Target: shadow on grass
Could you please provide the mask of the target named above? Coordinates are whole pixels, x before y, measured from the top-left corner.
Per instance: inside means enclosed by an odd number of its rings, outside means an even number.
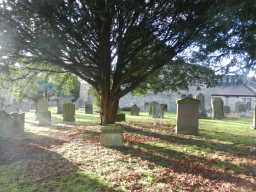
[[[56,192],[60,191],[65,192],[89,192],[100,191],[105,192],[116,191],[108,185],[95,176],[82,173],[75,164],[56,152],[50,150],[49,145],[50,144],[60,145],[63,141],[43,136],[31,135],[32,138],[19,139],[19,140],[0,138],[0,179],[1,187],[0,191],[18,191],[35,192],[33,191],[42,192]]]
[[[199,140],[191,138],[183,138],[172,134],[168,134],[168,135],[140,129],[125,125],[125,130],[128,132],[139,134],[146,136],[148,136],[160,139],[167,142],[184,145],[195,145],[201,148],[209,149],[213,151],[218,151],[228,153],[232,155],[240,156],[243,157],[250,158],[250,155],[254,155],[255,154],[250,154],[247,147],[239,146],[237,146],[233,144],[227,144],[219,143],[211,141]]]
[[[236,185],[241,184],[244,186],[255,189],[256,185],[248,180],[238,177],[232,174],[213,167],[213,163],[225,163],[221,161],[216,161],[214,162],[205,158],[202,158],[168,149],[164,149],[160,147],[152,146],[148,144],[140,143],[128,143],[128,145],[124,147],[120,148],[114,148],[117,150],[126,155],[129,155],[134,157],[138,157],[142,159],[150,162],[165,168],[168,168],[174,171],[174,172],[182,174],[182,173],[196,175],[200,176],[213,182],[217,181],[218,182],[226,182],[231,183]],[[229,166],[236,166],[230,163],[225,162]]]

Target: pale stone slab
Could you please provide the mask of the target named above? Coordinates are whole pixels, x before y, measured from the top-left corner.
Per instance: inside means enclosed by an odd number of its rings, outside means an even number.
[[[178,134],[182,134],[197,135],[198,133],[198,127],[199,121],[198,123],[199,113],[199,107],[200,101],[196,99],[190,98],[186,98],[177,101],[177,116],[176,133]]]

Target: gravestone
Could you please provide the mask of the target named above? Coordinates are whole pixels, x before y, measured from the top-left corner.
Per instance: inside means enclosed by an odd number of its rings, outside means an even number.
[[[199,117],[203,118],[207,116],[206,114],[205,103],[205,98],[203,94],[201,93],[200,93],[196,96],[196,100],[197,98],[200,102],[199,109]]]
[[[24,134],[25,116],[25,113],[18,114],[18,113],[9,114],[4,111],[0,111],[0,120],[1,124],[0,129],[0,136],[10,138],[14,137],[21,136]]]
[[[63,114],[63,100],[60,98],[58,98],[57,101],[57,114]]]
[[[151,115],[153,114],[153,106],[154,102],[151,102],[149,105],[149,112],[148,110],[150,116]]]
[[[253,116],[253,122],[252,129],[256,129],[256,106],[254,107]]]
[[[145,112],[149,112],[150,105],[147,101],[145,104],[144,102],[144,110]]]
[[[88,114],[93,114],[93,104],[88,102],[85,102],[85,113]]]
[[[101,129],[100,141],[101,145],[105,146],[106,147],[120,147],[124,145],[123,130],[124,129],[120,126],[116,125],[112,124],[114,125],[103,126]]]
[[[120,113],[116,115],[116,122],[119,122],[126,121],[126,118],[125,113]]]
[[[154,118],[163,118],[164,116],[164,111],[160,104],[156,102],[152,102],[151,104],[152,116]]]
[[[176,120],[177,118],[176,128],[175,132],[178,134],[182,134],[197,135],[198,133],[198,125],[199,109],[200,101],[196,99],[190,98],[186,98],[177,101],[177,115]]]
[[[51,113],[52,112],[48,111],[48,99],[45,97],[40,98],[37,102],[36,111],[36,116],[39,123],[39,125],[44,126],[50,125],[51,123]]]
[[[221,98],[217,97],[218,98],[213,98],[212,101],[212,118],[215,119],[223,119],[224,117],[223,100]]]
[[[63,106],[63,121],[72,122],[76,121],[75,120],[75,104],[71,103],[65,103]]]
[[[131,115],[134,116],[139,116],[140,109],[136,104],[132,106],[131,109]]]
[[[166,104],[161,104],[161,110],[162,108],[163,112],[167,112],[168,110],[168,105]]]

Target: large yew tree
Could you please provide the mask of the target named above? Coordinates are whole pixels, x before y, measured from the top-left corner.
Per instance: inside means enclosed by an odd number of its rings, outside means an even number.
[[[104,124],[113,123],[118,109],[119,99],[137,87],[156,71],[167,65],[177,64],[176,60],[183,56],[185,50],[200,42],[200,37],[205,37],[209,30],[213,31],[212,22],[223,8],[226,2],[215,0],[3,0],[0,6],[0,46],[3,62],[14,63],[21,59],[29,63],[45,63],[59,66],[65,71],[71,72],[92,85],[97,91],[101,98],[101,106]]]

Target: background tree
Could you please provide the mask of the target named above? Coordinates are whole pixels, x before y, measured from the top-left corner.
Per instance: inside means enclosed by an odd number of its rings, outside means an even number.
[[[2,63],[11,64],[20,59],[25,59],[29,63],[43,62],[61,67],[65,71],[71,72],[92,85],[97,91],[100,96],[104,123],[114,123],[120,98],[137,87],[143,82],[147,80],[150,75],[160,70],[163,66],[176,64],[177,57],[186,57],[186,50],[195,46],[199,47],[209,43],[213,50],[219,49],[219,42],[207,41],[207,37],[211,33],[211,37],[221,35],[224,31],[236,27],[231,25],[221,25],[223,29],[217,23],[223,20],[229,22],[229,18],[225,12],[230,4],[230,1],[206,0],[144,0],[140,1],[136,0],[54,0],[23,0],[9,1],[3,0],[0,7],[0,28],[1,50],[4,54]],[[242,1],[232,1],[237,6]]]

